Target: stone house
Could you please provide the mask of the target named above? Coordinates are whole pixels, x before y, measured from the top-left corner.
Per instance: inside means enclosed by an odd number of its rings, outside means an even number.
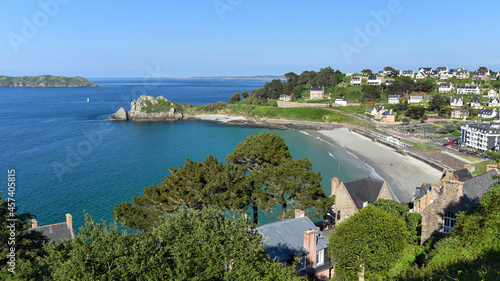
[[[321,86],[321,88],[314,88],[314,87],[310,89],[310,100],[320,100],[324,98],[324,90]]]
[[[487,172],[481,175],[473,177],[470,173],[470,165],[466,168],[458,171],[449,170],[445,170],[439,183],[435,185],[424,184],[415,192],[414,203],[414,211],[419,212],[422,216],[422,221],[421,244],[423,244],[432,236],[442,234],[449,234],[454,228],[457,213],[467,210],[471,206],[479,202],[484,192],[488,191],[491,185],[496,181],[492,176],[499,175],[497,167],[490,165]]]
[[[299,268],[299,275],[306,275],[310,278],[316,280],[329,280],[331,276],[331,270],[332,266],[328,256],[328,239],[322,232],[318,230],[314,224],[309,218],[305,216],[304,211],[295,210],[295,218],[279,221],[259,226],[255,229],[262,235],[262,244],[266,247],[266,251],[269,255],[271,260],[276,259],[284,264],[289,265],[293,262],[295,257],[300,257],[301,261]]]
[[[331,206],[331,210],[334,221],[332,222],[329,220],[323,223],[327,225],[331,224],[335,225],[342,222],[364,207],[380,198],[385,199],[394,200],[390,192],[387,182],[380,180],[376,180],[369,177],[346,182],[339,182],[339,178],[335,177],[332,180],[331,196],[335,196],[335,202],[333,206]],[[326,216],[324,220],[328,220]]]
[[[57,223],[43,226],[38,226],[38,223],[36,219],[31,219],[31,228],[28,228],[32,231],[36,231],[40,232],[46,236],[49,240],[51,242],[58,244],[62,243],[62,241],[69,239],[73,239],[75,235],[74,234],[72,220],[72,215],[68,213],[66,216],[66,222]]]

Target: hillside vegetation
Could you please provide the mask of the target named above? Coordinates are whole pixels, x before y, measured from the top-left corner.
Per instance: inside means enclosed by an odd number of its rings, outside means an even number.
[[[44,75],[38,76],[24,76],[18,77],[4,76],[0,76],[0,87],[98,87],[99,85],[95,83],[91,82],[84,78],[79,76],[71,77],[60,76]]]

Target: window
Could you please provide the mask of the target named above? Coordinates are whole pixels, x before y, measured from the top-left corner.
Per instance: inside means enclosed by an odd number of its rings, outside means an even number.
[[[446,212],[443,219],[443,233],[448,234],[454,229],[454,225],[456,221],[456,217],[454,213],[450,212]]]
[[[316,261],[317,261],[316,265],[319,266],[324,264],[324,249],[320,249],[322,250],[318,250],[316,254],[317,254],[316,257]]]
[[[299,270],[304,270],[306,269],[307,257],[308,256],[304,255],[301,258],[301,260],[299,266]]]

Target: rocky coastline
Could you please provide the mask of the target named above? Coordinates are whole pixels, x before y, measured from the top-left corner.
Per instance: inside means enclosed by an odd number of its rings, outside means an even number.
[[[24,76],[18,77],[4,76],[0,76],[0,87],[41,87],[45,88],[50,87],[99,87],[99,85],[79,76],[73,77],[58,76],[48,75],[41,75],[39,76]]]
[[[184,116],[181,109],[181,106],[173,102],[168,100],[162,96],[156,97],[141,95],[138,99],[131,102],[130,110],[128,112],[122,107],[115,113],[110,116],[108,120],[121,121],[170,121],[181,120]]]

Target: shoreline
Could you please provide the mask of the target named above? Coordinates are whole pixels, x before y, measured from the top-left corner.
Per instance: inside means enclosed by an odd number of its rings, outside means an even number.
[[[411,202],[416,187],[421,185],[425,182],[430,183],[434,183],[438,182],[441,175],[441,172],[427,164],[408,155],[404,156],[398,153],[393,149],[380,143],[374,142],[370,139],[364,136],[354,132],[350,132],[347,127],[334,130],[321,130],[315,131],[319,136],[336,146],[344,148],[356,156],[366,164],[374,169],[376,174],[383,178],[388,184],[395,201],[404,202]]]

